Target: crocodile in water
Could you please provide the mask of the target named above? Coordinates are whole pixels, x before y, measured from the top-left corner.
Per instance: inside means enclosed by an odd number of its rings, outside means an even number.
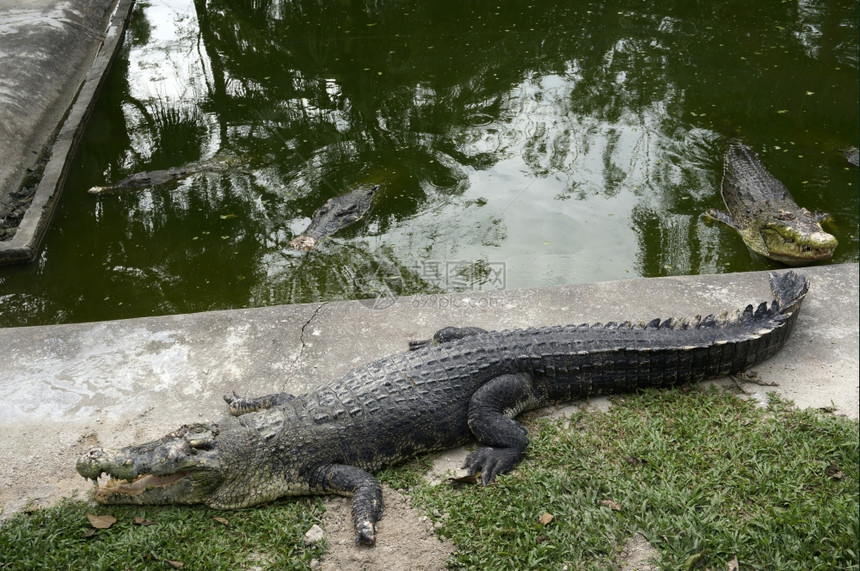
[[[431,341],[412,343],[412,350],[364,365],[311,392],[297,396],[281,393],[253,399],[225,396],[232,415],[220,422],[185,425],[159,440],[115,450],[92,449],[77,462],[77,472],[96,481],[105,472],[112,479],[95,489],[94,500],[106,504],[205,504],[214,508],[240,508],[291,495],[318,494],[354,495],[353,514],[357,543],[374,544],[375,525],[382,513],[381,486],[370,473],[420,453],[452,447],[476,438],[482,446],[468,456],[465,467],[485,485],[519,465],[529,442],[526,430],[512,418],[524,411],[553,403],[651,386],[661,387],[736,373],[774,355],[789,338],[808,287],[804,277],[791,271],[770,277],[775,301],[716,317],[615,324],[575,325],[493,332],[472,328],[443,328]]]
[[[203,172],[224,172],[235,167],[237,160],[228,158],[219,158],[188,164],[178,167],[172,167],[168,169],[138,172],[112,185],[91,187],[88,192],[92,194],[101,194],[156,187]]]
[[[830,259],[837,244],[836,238],[822,229],[820,222],[830,217],[825,213],[814,213],[796,204],[785,185],[767,171],[753,151],[737,140],[731,142],[725,158],[721,193],[729,213],[713,210],[706,211],[702,217],[727,224],[738,232],[749,249],[758,254],[789,265],[801,265]]]
[[[290,242],[290,247],[297,250],[309,251],[317,246],[320,241],[341,229],[351,225],[360,220],[370,210],[375,193],[379,190],[380,186],[375,184],[363,184],[349,192],[330,199],[314,212],[310,225],[298,236]]]

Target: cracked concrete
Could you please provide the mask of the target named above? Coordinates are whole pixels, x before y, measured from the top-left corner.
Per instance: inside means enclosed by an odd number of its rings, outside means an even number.
[[[319,313],[329,302],[323,302],[318,304],[316,308],[305,323],[301,327],[299,336],[300,342],[299,350],[292,364],[296,366],[304,354],[307,344],[305,338],[305,331],[311,323],[316,318]],[[287,386],[281,389],[281,392],[290,392]]]

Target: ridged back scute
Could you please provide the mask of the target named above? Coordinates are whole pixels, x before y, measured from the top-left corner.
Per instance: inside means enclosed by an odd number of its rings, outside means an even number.
[[[305,396],[305,412],[320,424],[368,414],[403,416],[438,407],[465,407],[474,391],[483,384],[500,375],[523,372],[537,379],[545,379],[549,386],[562,387],[557,393],[563,396],[578,397],[648,386],[661,386],[728,374],[742,370],[771,356],[783,346],[795,324],[799,308],[808,289],[805,277],[792,272],[770,276],[774,300],[732,311],[684,319],[675,318],[657,319],[636,323],[626,321],[482,332],[381,359],[353,370],[340,379]]]

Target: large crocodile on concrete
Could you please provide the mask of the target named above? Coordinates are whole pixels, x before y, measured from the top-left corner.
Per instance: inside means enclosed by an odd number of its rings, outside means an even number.
[[[764,167],[755,153],[740,141],[731,142],[725,158],[721,193],[729,213],[709,209],[703,214],[703,218],[716,220],[729,226],[738,232],[749,249],[758,254],[789,265],[801,265],[829,259],[838,243],[836,238],[822,229],[820,222],[830,217],[825,213],[814,213],[797,205],[786,187]]]
[[[353,516],[357,543],[372,544],[383,508],[380,483],[369,473],[420,453],[452,447],[476,438],[482,446],[469,455],[464,466],[485,485],[519,465],[529,442],[526,430],[512,418],[524,411],[552,403],[641,388],[667,386],[737,373],[773,355],[784,345],[793,328],[808,287],[806,278],[791,271],[770,276],[775,301],[726,314],[682,320],[670,319],[639,323],[573,325],[493,332],[472,328],[444,328],[430,341],[412,343],[412,351],[384,358],[350,371],[341,378],[299,397],[282,393],[251,399],[225,395],[232,416],[220,422],[185,425],[157,441],[115,450],[96,448],[77,461],[77,472],[96,481],[94,500],[106,504],[205,504],[214,508],[240,508],[291,495],[318,494],[354,495]],[[97,480],[104,473],[112,477],[100,487]]]
[[[371,209],[373,197],[380,187],[376,184],[364,184],[358,186],[350,192],[331,198],[314,212],[310,225],[299,235],[290,242],[290,247],[297,250],[309,251],[317,246],[320,241],[341,229],[353,224],[361,219]]]
[[[222,157],[188,164],[182,166],[159,170],[145,171],[135,173],[116,183],[104,186],[93,186],[87,192],[91,194],[100,194],[120,192],[145,188],[152,188],[183,179],[198,173],[207,172],[224,172],[236,167],[237,159]]]

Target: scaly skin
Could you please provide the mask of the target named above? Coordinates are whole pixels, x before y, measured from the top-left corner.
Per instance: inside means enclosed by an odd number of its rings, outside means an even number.
[[[281,393],[248,400],[233,394],[225,397],[233,416],[217,423],[184,426],[159,440],[118,450],[92,449],[77,462],[77,472],[96,481],[105,472],[112,480],[94,490],[94,500],[107,504],[203,503],[214,508],[238,508],[270,501],[282,496],[308,494],[354,494],[353,516],[357,543],[372,545],[375,541],[375,525],[382,513],[381,487],[370,473],[420,453],[452,447],[476,439],[482,444],[465,461],[471,475],[480,472],[483,485],[518,466],[529,443],[527,431],[512,418],[524,411],[558,402],[647,387],[660,387],[736,373],[773,355],[783,346],[792,330],[808,286],[804,277],[790,272],[770,278],[775,301],[717,317],[711,316],[685,321],[669,319],[640,324],[585,324],[496,332],[472,328],[444,328],[431,341],[413,343],[413,350],[369,363],[312,392],[296,396]]]
[[[728,213],[710,210],[703,214],[705,218],[719,221],[735,229],[740,235],[749,249],[758,254],[781,262],[788,265],[801,265],[830,259],[838,243],[836,238],[822,229],[820,222],[828,218],[828,214],[811,212],[795,203],[787,188],[769,172],[763,166],[753,151],[738,141],[732,141],[725,158],[722,194]]]
[[[341,229],[351,225],[360,220],[371,209],[373,196],[380,189],[379,185],[364,184],[360,185],[350,192],[331,198],[314,212],[311,223],[305,231],[290,242],[290,247],[297,250],[308,251],[316,247],[320,241]]]
[[[157,187],[173,181],[180,180],[201,172],[222,172],[228,170],[237,163],[237,159],[225,158],[208,160],[160,170],[138,172],[112,185],[91,187],[87,192],[91,194],[102,194]]]

